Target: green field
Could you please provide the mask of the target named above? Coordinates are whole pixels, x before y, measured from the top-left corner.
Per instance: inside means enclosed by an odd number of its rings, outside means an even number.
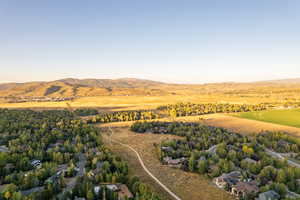
[[[272,110],[253,112],[249,112],[236,114],[233,116],[238,116],[243,118],[261,121],[274,123],[284,125],[296,127],[300,128],[300,109],[291,109],[287,110]]]

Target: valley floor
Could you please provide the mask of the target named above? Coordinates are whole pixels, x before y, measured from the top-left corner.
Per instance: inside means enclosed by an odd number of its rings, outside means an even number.
[[[211,95],[203,95],[188,94],[184,95],[167,95],[145,96],[105,96],[83,97],[79,97],[74,99],[70,101],[52,102],[34,102],[12,103],[8,103],[0,98],[0,108],[20,108],[43,109],[57,109],[68,108],[67,102],[71,107],[76,108],[83,107],[96,108],[102,111],[110,111],[131,110],[150,109],[154,109],[162,105],[179,103],[180,102],[203,103],[226,103],[249,104],[256,104],[266,102],[274,102],[277,98],[272,99],[268,98],[252,96],[243,97],[236,95]]]
[[[174,119],[167,118],[156,120],[159,121],[170,121],[170,120],[190,122],[200,122],[206,125],[224,128],[237,133],[249,135],[259,133],[263,131],[278,131],[285,132],[293,136],[300,137],[300,128],[293,127],[289,126],[266,122],[236,117],[226,114],[208,114],[210,115],[192,116],[182,117],[178,117]],[[129,126],[134,122],[118,122],[116,123],[102,124],[102,126],[124,127]]]

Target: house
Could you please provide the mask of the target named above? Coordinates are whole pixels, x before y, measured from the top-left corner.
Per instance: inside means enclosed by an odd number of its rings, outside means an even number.
[[[227,174],[222,174],[221,176],[214,179],[214,182],[218,187],[223,189],[227,187],[231,188],[232,186],[236,184],[241,180],[242,176],[240,171],[235,171],[231,172]]]
[[[167,134],[168,132],[167,128],[165,127],[159,127],[157,131],[156,129],[157,133],[163,134]]]
[[[73,199],[76,200],[86,200],[86,199],[82,197],[77,197],[77,196]]]
[[[96,165],[96,169],[89,171],[88,175],[89,177],[93,177],[100,173],[103,166],[104,162],[97,162]]]
[[[46,180],[45,180],[44,184],[50,184],[57,183],[57,182],[62,175],[64,175],[64,171],[58,171],[57,173],[50,177]]]
[[[167,145],[167,147],[163,146],[161,148],[162,151],[167,152],[172,152],[173,150],[173,148],[172,147],[168,147]]]
[[[242,160],[242,162],[246,162],[251,164],[255,164],[258,162],[250,158],[244,158],[246,159]]]
[[[94,192],[97,196],[99,194],[101,190],[101,186],[95,186],[94,188]]]
[[[42,186],[40,187],[35,187],[27,190],[21,191],[21,193],[23,196],[27,196],[33,193],[40,192],[44,190],[44,187]]]
[[[64,176],[67,170],[68,165],[64,164],[65,165],[59,165],[57,168],[57,170],[56,174],[55,174],[47,179],[48,180],[45,180],[44,184],[52,184],[57,182],[61,176]]]
[[[259,194],[258,198],[255,199],[257,200],[278,200],[280,199],[280,195],[274,191],[273,190],[269,190],[269,191],[262,193]]]
[[[171,157],[164,157],[163,159],[163,163],[167,165],[178,167],[180,167],[182,163],[187,159],[185,158],[172,159]]]
[[[251,194],[252,195],[256,195],[259,191],[258,183],[255,181],[252,181],[248,182],[239,182],[235,185],[233,186],[231,190],[231,194],[241,198],[244,198]]]
[[[279,144],[277,145],[284,148],[286,146],[290,145],[291,143],[287,141],[283,140],[279,140],[277,144]]]
[[[99,148],[91,148],[89,151],[94,154],[99,155],[103,154],[97,149]]]
[[[9,150],[6,146],[2,145],[1,147],[0,145],[0,152],[7,153],[9,152]]]
[[[106,188],[109,190],[113,192],[116,192],[118,195],[118,200],[122,200],[129,199],[134,197],[133,195],[125,184],[108,184],[107,183]]]
[[[60,172],[65,172],[67,170],[68,166],[67,164],[61,164],[63,165],[58,165],[57,170],[58,172],[62,171]]]
[[[287,193],[285,197],[285,198],[292,199],[300,199],[300,195],[291,191],[287,191]]]
[[[202,161],[206,161],[206,157],[205,156],[201,156],[197,161],[198,162]]]
[[[130,192],[128,188],[125,184],[121,184],[120,186],[119,184],[118,199],[118,200],[122,200],[129,199],[134,197],[132,193]]]
[[[104,164],[104,162],[102,161],[100,161],[96,163],[96,169],[101,170]]]
[[[42,164],[40,160],[35,160],[31,161],[31,164],[34,168],[39,169],[42,167]]]
[[[110,184],[106,185],[106,188],[114,192],[117,192],[119,190],[118,185],[114,184]]]
[[[211,147],[207,150],[205,151],[211,154],[216,154],[217,149],[218,145],[215,145]]]

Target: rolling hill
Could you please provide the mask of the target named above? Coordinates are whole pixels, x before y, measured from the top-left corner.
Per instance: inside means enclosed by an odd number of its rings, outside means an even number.
[[[70,79],[65,79],[47,82],[38,82],[16,83],[12,83],[0,84],[0,96],[3,97],[67,97],[90,96],[125,95],[157,95],[166,94],[166,92],[158,88],[165,84],[163,83],[139,79],[128,79],[130,78],[113,80],[109,79]]]
[[[193,95],[206,94],[247,95],[251,95],[260,94],[264,95],[276,93],[280,94],[289,93],[299,93],[300,89],[300,79],[292,79],[269,81],[264,81],[248,83],[236,83],[232,82],[226,83],[197,84],[172,84],[148,80],[128,78],[116,79],[77,79],[70,78],[47,82],[8,83],[0,84],[0,97],[46,97],[53,98],[72,97],[95,96],[129,96],[138,95],[142,96],[169,95]]]

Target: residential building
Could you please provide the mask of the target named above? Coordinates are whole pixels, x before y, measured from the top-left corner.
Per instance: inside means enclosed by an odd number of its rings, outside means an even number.
[[[231,172],[227,174],[223,174],[219,177],[215,178],[214,181],[215,183],[218,187],[223,189],[227,187],[230,188],[234,185],[238,183],[241,180],[242,176],[240,171],[234,171],[232,172]]]
[[[261,192],[256,200],[278,200],[280,199],[280,195],[273,190],[269,190],[269,191],[262,193]]]
[[[33,160],[32,162],[31,160],[31,165],[37,169],[40,169],[42,166],[42,164],[40,160]]]
[[[244,198],[250,195],[256,195],[259,191],[258,183],[256,181],[253,181],[249,182],[238,182],[236,185],[232,186],[231,193],[232,194],[238,197],[243,198]]]

